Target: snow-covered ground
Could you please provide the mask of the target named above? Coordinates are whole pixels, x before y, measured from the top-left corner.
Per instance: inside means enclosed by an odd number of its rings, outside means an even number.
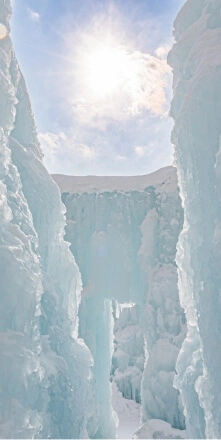
[[[186,437],[186,431],[173,428],[170,424],[162,420],[156,419],[151,419],[142,425],[134,434],[132,438],[135,439],[185,439]]]
[[[156,419],[152,419],[141,425],[140,417],[141,415],[141,405],[132,400],[125,399],[119,391],[115,382],[112,382],[112,401],[113,407],[116,412],[118,416],[119,422],[117,430],[117,439],[186,439],[186,431],[173,428],[170,424],[162,420]]]
[[[119,424],[117,430],[117,439],[132,439],[134,432],[139,428],[140,424],[140,411],[141,405],[132,400],[127,399],[123,398],[122,393],[119,391],[115,382],[112,382],[112,401],[113,407],[117,414],[119,419]]]

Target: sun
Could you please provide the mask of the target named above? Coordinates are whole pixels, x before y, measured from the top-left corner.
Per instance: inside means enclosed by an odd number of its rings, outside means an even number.
[[[68,39],[67,45],[68,50],[64,67],[64,77],[65,81],[64,88],[68,97],[71,112],[78,123],[92,128],[97,127],[101,132],[114,121],[125,121],[142,115],[147,112],[156,115],[164,115],[166,111],[166,96],[165,91],[168,80],[168,67],[165,60],[139,50],[131,39],[117,31],[115,33],[107,26],[107,32],[98,22],[95,30],[88,29],[72,35]]]
[[[126,49],[122,46],[111,46],[105,43],[96,48],[86,56],[84,66],[84,75],[86,84],[92,94],[98,99],[106,98],[112,95],[120,89],[118,88],[123,87],[128,71],[128,55]]]

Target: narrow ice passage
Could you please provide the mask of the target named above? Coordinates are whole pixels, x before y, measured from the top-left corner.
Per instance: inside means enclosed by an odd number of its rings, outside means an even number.
[[[11,4],[9,0],[0,0],[0,285],[0,408],[0,438],[115,438],[117,420],[114,407],[120,418],[119,434],[128,437],[135,429],[134,438],[221,438],[221,384],[220,375],[221,353],[220,337],[221,331],[221,190],[221,0],[187,0],[175,21],[175,43],[168,58],[174,73],[174,96],[170,110],[175,122],[172,137],[177,168],[167,167],[149,175],[129,178],[53,176],[60,189],[66,209],[67,226],[65,230],[65,211],[58,188],[44,166],[28,92],[14,52],[10,36]],[[128,419],[128,413],[131,420],[127,432],[123,425]]]
[[[67,209],[67,239],[71,241],[71,249],[81,269],[83,289],[79,315],[79,331],[84,340],[77,338],[77,316],[81,287],[81,275],[67,244],[63,239],[65,222],[64,210],[57,187],[44,167],[31,106],[24,79],[18,65],[9,34],[11,9],[10,0],[0,0],[0,12],[1,22],[6,31],[0,42],[0,138],[1,145],[0,165],[0,252],[1,256],[0,281],[0,337],[1,359],[0,365],[1,405],[0,431],[5,438],[115,438],[116,422],[111,403],[110,368],[114,382],[126,396],[142,402],[142,421],[154,418],[163,419],[175,427],[184,428],[184,420],[178,392],[172,386],[177,355],[185,334],[185,320],[178,300],[176,267],[174,261],[177,238],[182,225],[183,217],[177,186],[175,169],[167,168],[149,176],[113,181],[107,177],[96,192],[89,186],[87,191],[80,189],[78,193],[61,188]],[[118,328],[113,359],[113,326],[112,299],[122,303],[134,302],[137,308],[130,313],[122,313],[121,320],[114,322]],[[143,366],[143,342],[144,338],[149,352],[148,362]],[[128,334],[133,342],[131,348],[127,338]],[[168,395],[173,405],[168,405]],[[158,355],[163,351],[164,357]]]
[[[66,238],[71,244],[71,249],[82,273],[83,289],[79,315],[79,332],[92,352],[94,359],[94,372],[98,394],[98,407],[100,407],[100,426],[97,436],[104,439],[111,427],[111,399],[110,368],[112,373],[112,379],[126,398],[142,403],[141,413],[142,422],[152,419],[164,420],[175,428],[184,429],[185,425],[182,406],[178,391],[173,386],[176,361],[186,330],[184,314],[179,304],[177,285],[177,272],[175,262],[176,245],[183,220],[183,214],[178,192],[175,168],[169,167],[147,176],[124,178],[74,177],[57,175],[53,177],[60,187],[63,201],[67,210]],[[115,341],[113,354],[113,299],[121,304],[132,302],[137,306],[122,309],[120,319],[115,322]],[[144,352],[149,352],[145,359]]]

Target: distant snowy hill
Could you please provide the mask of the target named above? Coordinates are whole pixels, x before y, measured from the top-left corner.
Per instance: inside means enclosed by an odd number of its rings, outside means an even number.
[[[89,193],[94,192],[98,194],[107,191],[116,191],[121,192],[132,191],[142,191],[149,186],[154,186],[157,190],[158,193],[163,191],[170,192],[177,190],[176,168],[168,166],[150,174],[138,176],[72,176],[57,174],[52,175],[53,178],[59,186],[61,193],[68,192],[72,194],[74,193],[81,194],[84,192]]]

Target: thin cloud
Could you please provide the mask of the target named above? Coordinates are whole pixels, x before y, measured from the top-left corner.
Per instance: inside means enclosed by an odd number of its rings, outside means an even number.
[[[84,144],[75,144],[77,143],[73,144],[73,149],[75,154],[79,157],[87,159],[90,159],[96,156],[96,154],[95,149]]]
[[[63,132],[55,133],[48,132],[44,133],[39,133],[38,137],[44,154],[44,161],[48,168],[51,169],[56,169],[58,164],[58,160],[59,152],[61,151],[62,145],[64,145],[67,139],[65,134]]]
[[[135,148],[135,152],[137,156],[141,157],[145,155],[145,147],[143,146],[136,146]]]
[[[65,133],[61,132],[55,133],[49,132],[44,133],[39,133],[39,139],[44,155],[44,160],[45,164],[48,168],[54,172],[58,171],[61,165],[61,160],[66,167],[69,161],[73,160],[79,163],[87,163],[95,158],[97,154],[94,148],[82,143],[77,143],[74,136],[67,137]]]
[[[123,161],[127,160],[127,157],[121,155],[117,155],[116,158],[118,161]]]
[[[66,135],[62,132],[57,133],[47,132],[45,133],[39,133],[39,140],[43,147],[46,153],[54,154],[59,149],[60,145],[64,143],[67,139]]]
[[[37,12],[29,8],[28,7],[28,12],[29,16],[31,19],[32,20],[35,22],[38,22],[40,19],[40,14]]]
[[[171,45],[165,44],[166,45],[162,45],[158,47],[155,51],[155,55],[160,59],[166,59],[169,51],[171,50]]]

